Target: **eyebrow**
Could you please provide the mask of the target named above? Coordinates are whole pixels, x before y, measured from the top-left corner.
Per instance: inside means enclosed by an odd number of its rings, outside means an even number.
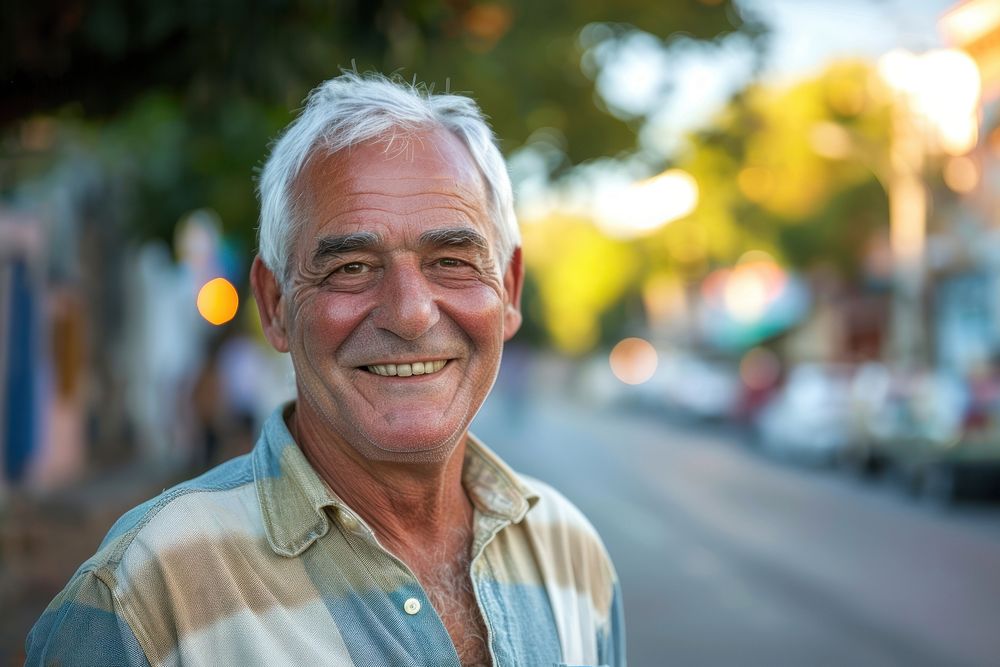
[[[476,230],[466,227],[452,228],[432,230],[422,233],[419,239],[421,244],[433,246],[446,246],[473,247],[485,251],[489,251],[489,244],[486,238]]]
[[[341,255],[348,252],[367,249],[380,245],[382,240],[378,234],[371,232],[358,232],[349,234],[323,237],[317,243],[317,247],[313,254],[312,261],[314,265],[319,266],[327,259]]]
[[[354,251],[371,249],[382,244],[382,237],[374,232],[358,232],[349,234],[323,237],[318,240],[312,259],[313,265],[319,267],[327,260]],[[466,227],[430,230],[420,235],[419,240],[420,244],[429,246],[472,247],[485,251],[489,250],[488,240],[476,230]]]

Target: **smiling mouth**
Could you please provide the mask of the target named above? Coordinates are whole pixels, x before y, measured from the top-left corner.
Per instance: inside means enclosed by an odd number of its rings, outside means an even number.
[[[363,368],[369,372],[377,375],[389,377],[407,377],[411,376],[432,374],[438,372],[447,364],[447,360],[431,360],[433,361],[418,362],[402,364],[381,364],[364,366]]]

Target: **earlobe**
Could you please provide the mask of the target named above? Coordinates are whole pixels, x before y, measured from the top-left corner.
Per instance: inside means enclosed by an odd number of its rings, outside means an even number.
[[[264,335],[273,347],[280,352],[289,352],[285,322],[283,296],[282,291],[275,276],[258,255],[254,260],[251,268],[250,279],[251,285],[258,308]]]
[[[504,340],[508,341],[516,334],[520,327],[522,322],[522,314],[518,308],[508,305],[504,317]]]
[[[522,316],[520,308],[520,302],[523,284],[523,273],[522,252],[520,246],[514,251],[504,276],[505,303],[504,318],[504,341],[510,340],[520,328],[522,321]]]

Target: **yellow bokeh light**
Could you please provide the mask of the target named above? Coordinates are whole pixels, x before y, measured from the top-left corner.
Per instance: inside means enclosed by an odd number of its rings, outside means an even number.
[[[954,49],[936,49],[919,55],[898,49],[881,56],[879,70],[887,84],[900,95],[912,113],[928,124],[940,150],[953,155],[961,155],[972,149],[978,141],[978,110],[982,85],[980,72],[975,61],[965,52]]]
[[[233,285],[224,278],[219,277],[211,280],[204,285],[200,290],[197,297],[197,308],[202,317],[214,325],[221,325],[231,320],[235,315],[238,309],[239,299],[237,292]]]
[[[758,273],[751,271],[733,271],[730,275],[724,290],[724,303],[733,318],[741,322],[753,322],[761,318],[769,303],[767,285]]]
[[[945,163],[943,171],[943,178],[947,186],[954,191],[961,194],[968,193],[975,189],[979,182],[980,176],[978,167],[973,159],[966,157],[951,157]]]
[[[709,299],[719,299],[731,318],[739,322],[748,324],[758,321],[765,313],[784,288],[788,276],[768,253],[758,250],[752,250],[745,253],[733,269],[719,269],[710,274],[702,283],[702,294]]]
[[[838,160],[848,158],[854,150],[853,141],[848,131],[839,124],[827,121],[815,123],[810,129],[809,134],[810,145],[816,154],[822,157]]]
[[[941,150],[950,155],[959,156],[969,152],[977,145],[979,139],[977,115],[971,113],[954,119],[938,128],[940,134],[938,140]]]
[[[632,337],[620,341],[612,350],[609,358],[609,362],[613,373],[617,379],[626,384],[634,385],[641,384],[649,380],[655,372],[658,364],[658,358],[655,348],[646,340]]]
[[[992,27],[1000,24],[1000,6],[993,0],[967,0],[960,3],[949,3],[954,5],[938,20],[938,28],[945,36],[948,42],[958,44],[968,44],[980,39],[985,40]]]
[[[597,222],[605,233],[615,238],[629,238],[648,234],[671,222],[688,216],[697,208],[699,200],[698,183],[692,175],[681,169],[670,169],[654,177],[620,188],[612,188],[597,199]]]

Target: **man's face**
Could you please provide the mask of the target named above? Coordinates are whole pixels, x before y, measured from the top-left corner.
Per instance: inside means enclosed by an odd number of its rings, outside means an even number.
[[[488,216],[484,183],[466,147],[447,131],[430,131],[418,135],[405,146],[381,143],[363,144],[333,155],[314,154],[296,183],[304,225],[295,243],[291,286],[284,300],[287,343],[296,370],[298,394],[319,423],[368,459],[395,461],[438,461],[450,454],[486,397],[496,377],[503,341],[513,335],[521,319],[516,307],[520,283],[519,257],[510,267],[497,266],[495,232]]]

